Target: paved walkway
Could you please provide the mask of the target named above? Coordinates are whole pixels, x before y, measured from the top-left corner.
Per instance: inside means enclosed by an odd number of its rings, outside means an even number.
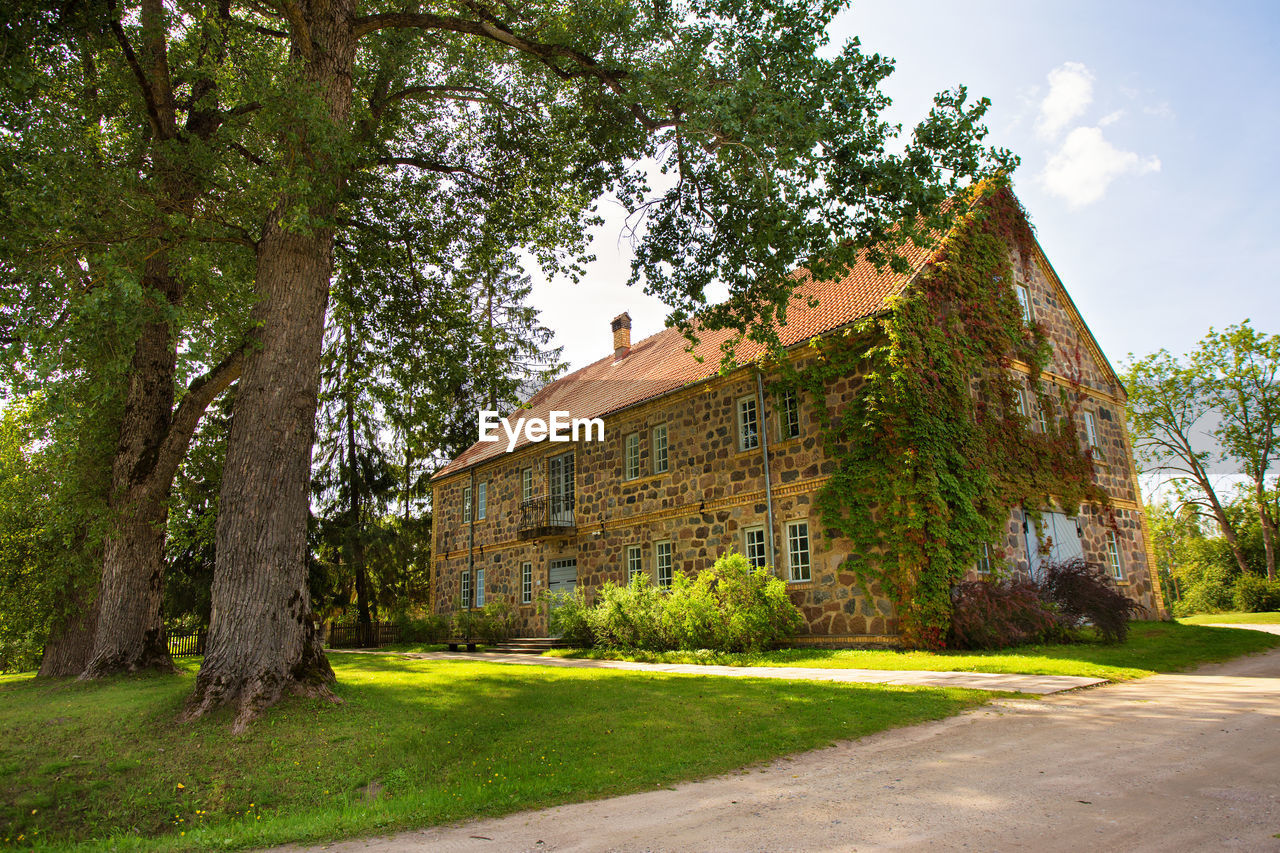
[[[1072,676],[1008,674],[952,671],[927,671],[755,666],[729,666],[686,664],[663,664],[608,660],[575,659],[516,654],[445,652],[410,653],[375,652],[425,660],[461,660],[497,663],[574,668],[596,668],[713,676],[743,677],[966,688],[1043,695],[1105,683],[1105,679]]]
[[[655,791],[326,846],[337,853],[564,851],[855,851],[889,850],[1078,851],[1280,851],[1280,718],[1280,649],[1188,673],[1162,676],[1037,699],[1005,699],[946,720],[884,732],[712,779]]]
[[[1280,624],[1264,624],[1242,623],[1210,623],[1208,627],[1221,627],[1252,630],[1260,631],[1280,635]]]

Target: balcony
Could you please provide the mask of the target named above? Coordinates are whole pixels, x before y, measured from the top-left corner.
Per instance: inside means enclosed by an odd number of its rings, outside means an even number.
[[[545,536],[566,535],[573,532],[575,525],[573,496],[552,495],[533,498],[522,502],[520,506],[520,515],[517,532],[520,539],[536,539]]]

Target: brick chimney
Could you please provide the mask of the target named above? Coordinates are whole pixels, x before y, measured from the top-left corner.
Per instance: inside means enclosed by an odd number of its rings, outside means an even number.
[[[615,360],[620,360],[628,354],[631,344],[631,319],[629,313],[625,312],[612,319],[611,326],[613,340]]]

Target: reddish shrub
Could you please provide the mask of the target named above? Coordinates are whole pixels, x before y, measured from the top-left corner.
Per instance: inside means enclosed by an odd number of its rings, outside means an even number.
[[[1041,585],[1043,598],[1055,605],[1062,618],[1071,628],[1091,623],[1101,633],[1105,642],[1122,643],[1127,637],[1129,619],[1144,612],[1145,608],[1123,595],[1108,572],[1100,565],[1077,558],[1063,562],[1047,562],[1042,565],[1044,580]]]
[[[1032,581],[1017,579],[996,581],[969,581],[958,584],[953,591],[953,611],[948,644],[954,648],[981,649],[996,649],[1025,644],[1069,641],[1073,639],[1069,626],[1059,616],[1053,607],[1043,600],[1040,587]]]

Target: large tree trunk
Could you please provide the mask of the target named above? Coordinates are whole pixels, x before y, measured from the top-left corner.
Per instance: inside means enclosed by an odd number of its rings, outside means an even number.
[[[38,677],[77,677],[84,671],[90,659],[93,647],[98,611],[98,603],[92,589],[68,592],[68,600],[72,603],[66,615],[57,620],[44,647],[42,660],[38,672]]]
[[[156,315],[144,324],[131,362],[125,407],[113,462],[109,505],[114,527],[105,540],[99,610],[93,652],[82,677],[93,678],[121,672],[149,669],[176,671],[168,651],[162,619],[165,527],[168,510],[167,499],[172,473],[163,483],[157,482],[157,466],[173,417],[176,358],[174,337],[160,307],[178,300],[177,286],[169,274],[163,252],[149,259],[142,284],[157,304],[149,307]]]
[[[221,492],[210,631],[204,661],[184,716],[189,719],[226,704],[237,707],[234,729],[241,730],[262,710],[289,693],[334,698],[329,686],[334,678],[312,619],[307,580],[306,543],[312,447],[318,397],[324,318],[332,271],[332,227],[284,226],[280,220],[298,201],[284,197],[266,226],[257,249],[256,295],[259,300],[252,316],[261,346],[248,353],[234,405]],[[292,59],[303,65],[303,76],[326,104],[334,130],[345,133],[350,108],[356,38],[351,26],[353,0],[319,0],[295,4]],[[308,148],[309,133],[290,159],[328,185],[315,184],[311,212],[320,223],[332,219],[346,166],[332,161],[340,147],[328,133],[316,133],[323,148]]]
[[[1276,574],[1276,559],[1275,550],[1276,528],[1275,522],[1270,512],[1270,506],[1267,500],[1264,488],[1261,484],[1257,484],[1256,504],[1259,512],[1262,537],[1264,546],[1267,575],[1268,579],[1275,580]]]
[[[237,706],[236,729],[242,729],[253,717],[287,693],[330,696],[328,685],[334,678],[312,623],[307,580],[306,542],[311,456],[318,392],[323,324],[331,269],[330,234],[297,234],[273,224],[259,246],[257,280],[260,301],[253,314],[262,345],[248,355],[234,404],[220,499],[211,620],[205,658],[186,712],[188,719],[225,704]]]

